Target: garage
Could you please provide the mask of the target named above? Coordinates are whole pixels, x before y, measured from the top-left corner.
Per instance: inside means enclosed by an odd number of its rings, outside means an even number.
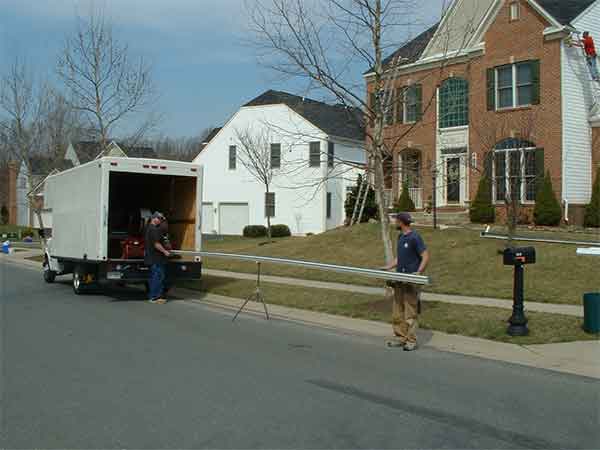
[[[220,234],[225,235],[242,235],[245,226],[249,225],[249,207],[248,203],[221,203],[219,206],[219,212]]]
[[[206,234],[216,233],[214,218],[214,207],[212,202],[206,202],[202,204],[202,232]]]

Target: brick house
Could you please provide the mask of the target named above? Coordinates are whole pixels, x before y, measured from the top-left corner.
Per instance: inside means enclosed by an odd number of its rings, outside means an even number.
[[[572,223],[582,223],[584,207],[590,200],[594,174],[600,163],[600,117],[598,106],[599,84],[592,81],[581,48],[570,46],[567,41],[581,31],[590,31],[600,46],[600,0],[453,0],[441,21],[392,54],[385,62],[389,77],[379,94],[389,106],[386,112],[386,142],[392,156],[388,163],[388,188],[395,199],[406,184],[417,209],[425,208],[433,196],[434,172],[438,207],[452,211],[466,211],[476,194],[480,178],[485,172],[491,181],[493,197],[500,217],[504,211],[504,200],[511,191],[521,199],[523,220],[530,219],[535,201],[536,185],[542,174],[549,170],[557,197],[562,203],[565,216]],[[371,102],[375,101],[375,88],[372,74],[366,73],[367,89]]]

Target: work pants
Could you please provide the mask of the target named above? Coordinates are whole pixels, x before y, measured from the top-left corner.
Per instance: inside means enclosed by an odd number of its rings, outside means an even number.
[[[392,322],[394,334],[403,342],[413,343],[417,343],[418,315],[419,288],[411,284],[403,283],[398,283],[394,288],[394,295],[392,317]]]

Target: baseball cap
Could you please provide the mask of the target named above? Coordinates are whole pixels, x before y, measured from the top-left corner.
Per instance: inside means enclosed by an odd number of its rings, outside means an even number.
[[[411,215],[408,213],[405,212],[397,214],[396,219],[397,220],[402,222],[408,225],[412,223],[413,221]]]
[[[160,212],[157,211],[152,214],[152,219],[161,219],[159,220],[163,221],[165,220],[165,216]]]

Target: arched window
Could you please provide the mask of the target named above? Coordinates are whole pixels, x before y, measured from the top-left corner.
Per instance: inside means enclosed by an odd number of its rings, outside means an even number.
[[[468,125],[469,121],[469,95],[468,82],[464,79],[452,77],[443,82],[439,92],[439,116],[440,128],[448,128]]]
[[[537,179],[543,171],[543,150],[536,148],[535,144],[529,141],[518,138],[509,138],[501,141],[494,146],[493,173],[494,185],[493,183],[494,198],[496,202],[503,202],[510,199],[511,195],[515,195],[519,202],[534,202],[536,195]]]

